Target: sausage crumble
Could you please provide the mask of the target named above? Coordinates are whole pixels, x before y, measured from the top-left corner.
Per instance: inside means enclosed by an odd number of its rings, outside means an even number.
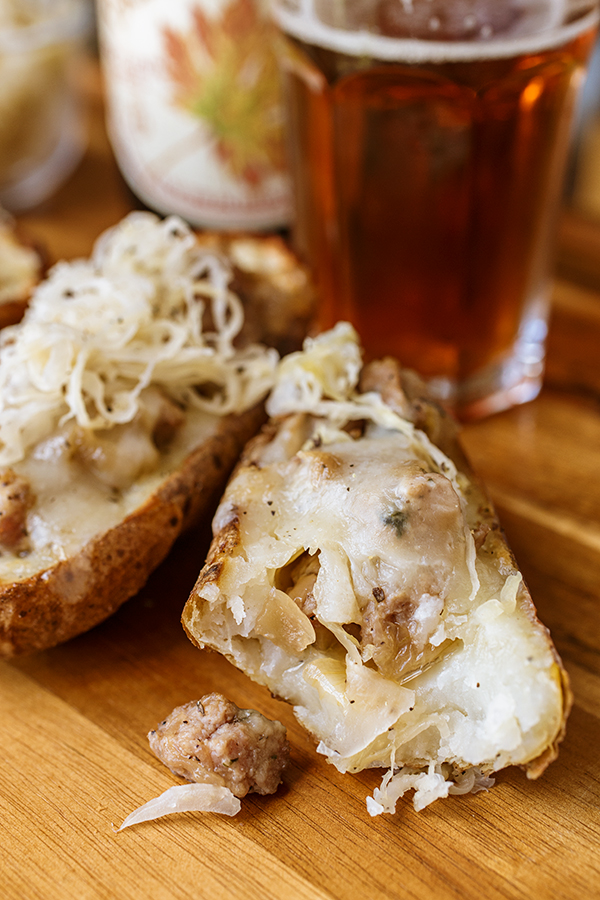
[[[251,791],[261,794],[269,794],[276,791],[289,760],[289,744],[286,738],[286,728],[279,722],[270,720],[255,710],[239,708],[220,693],[211,693],[197,700],[176,708],[148,737],[151,748],[158,758],[176,774],[194,782],[215,784],[227,787],[236,797],[241,798]]]

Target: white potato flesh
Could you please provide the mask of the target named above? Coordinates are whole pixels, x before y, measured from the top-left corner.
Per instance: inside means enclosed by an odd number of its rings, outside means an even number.
[[[531,599],[502,535],[488,500],[474,481],[409,422],[381,409],[380,398],[350,392],[347,398],[331,395],[323,377],[312,407],[281,420],[251,446],[228,487],[214,521],[215,538],[208,561],[184,611],[184,626],[196,644],[219,650],[248,675],[293,704],[298,720],[317,738],[318,748],[340,771],[357,771],[369,766],[384,766],[401,773],[382,787],[376,812],[393,808],[384,795],[415,787],[418,808],[448,793],[450,780],[461,783],[467,770],[474,789],[490,786],[480,778],[511,764],[526,766],[534,776],[551,760],[563,728],[568,703],[563,671],[546,629],[537,620]],[[303,374],[310,367],[300,359]]]

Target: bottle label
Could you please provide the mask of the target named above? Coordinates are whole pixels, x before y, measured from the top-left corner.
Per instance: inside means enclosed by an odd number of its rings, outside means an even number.
[[[290,197],[283,138],[283,113],[277,64],[272,45],[272,24],[262,0],[99,0],[98,11],[111,140],[122,172],[136,194],[148,204],[164,213],[177,213],[196,225],[223,228],[267,228],[285,224],[289,217]]]

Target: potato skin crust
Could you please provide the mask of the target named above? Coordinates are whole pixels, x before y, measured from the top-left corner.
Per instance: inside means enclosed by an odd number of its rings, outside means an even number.
[[[0,586],[0,656],[11,657],[52,647],[88,630],[108,617],[143,586],[151,573],[166,556],[178,536],[205,516],[212,516],[228,477],[246,442],[260,427],[265,418],[262,404],[242,414],[224,417],[213,435],[189,453],[180,468],[170,474],[144,504],[113,528],[89,541],[76,555],[28,578]]]
[[[491,499],[484,486],[472,469],[460,443],[460,431],[456,422],[430,398],[424,385],[404,370],[396,360],[387,359],[367,365],[362,373],[361,384],[363,390],[376,390],[390,407],[413,422],[418,427],[452,459],[458,470],[468,476],[471,490],[478,503],[482,519],[489,528],[484,540],[487,549],[498,559],[501,573],[508,575],[520,569],[502,529]],[[213,537],[206,562],[200,573],[182,614],[183,629],[192,643],[199,648],[215,649],[203,643],[201,634],[194,627],[195,613],[202,601],[199,592],[209,584],[218,585],[226,563],[241,542],[240,519],[245,510],[235,507],[231,518]],[[531,623],[544,634],[554,659],[556,675],[562,697],[562,721],[554,740],[536,757],[519,766],[531,780],[537,779],[558,755],[558,748],[565,735],[567,718],[574,702],[567,673],[552,642],[549,630],[540,621],[528,588],[523,580],[520,592],[521,608]],[[285,419],[273,419],[248,443],[231,477],[232,482],[238,472],[254,466],[260,467],[261,453],[285,424]],[[404,406],[400,407],[394,402],[396,394],[404,397]],[[222,653],[233,665],[237,665],[235,658]]]
[[[0,656],[9,657],[45,649],[68,640],[102,622],[143,586],[151,573],[165,557],[181,532],[205,517],[212,517],[228,478],[247,441],[258,431],[266,418],[262,404],[244,413],[224,418],[212,436],[190,452],[178,470],[171,473],[147,501],[112,529],[93,538],[74,556],[28,578],[0,585]],[[275,348],[281,353],[299,348],[314,310],[315,290],[307,272],[280,237],[202,232],[197,238],[199,244],[220,253],[231,265],[247,318],[239,342],[259,341]],[[0,328],[20,320],[27,304],[29,289],[26,296],[0,304]],[[249,264],[232,262],[237,245],[244,245]],[[40,276],[46,267],[43,253],[40,257]]]

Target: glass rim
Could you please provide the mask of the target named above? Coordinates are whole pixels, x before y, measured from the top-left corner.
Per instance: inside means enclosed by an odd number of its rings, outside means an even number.
[[[428,39],[390,37],[364,29],[350,30],[327,25],[319,21],[309,20],[300,13],[293,12],[283,4],[274,0],[272,7],[272,14],[281,31],[290,36],[335,52],[351,56],[362,56],[384,62],[402,61],[408,64],[415,63],[467,62],[482,59],[500,59],[546,51],[561,46],[598,25],[600,18],[600,10],[597,2],[585,15],[573,21],[529,36],[520,35],[510,39],[495,37],[458,41],[437,40],[433,37]]]

